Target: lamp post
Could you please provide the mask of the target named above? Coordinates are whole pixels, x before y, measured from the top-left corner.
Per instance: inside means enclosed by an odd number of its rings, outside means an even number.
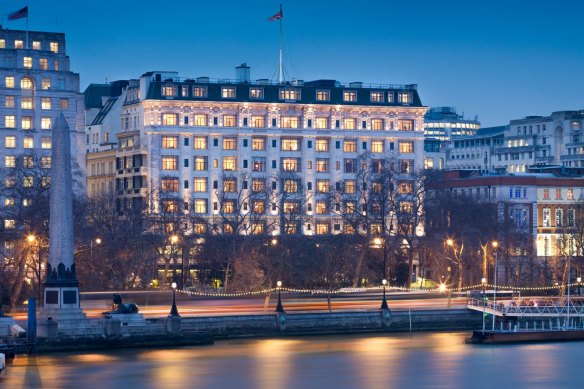
[[[494,249],[495,258],[494,271],[494,289],[493,304],[493,308],[496,309],[496,305],[497,285],[497,279],[498,251],[498,244],[497,240],[492,242],[492,246]],[[492,331],[496,330],[495,329],[495,321],[496,317],[494,313],[493,312],[492,325]]]
[[[95,241],[95,245],[98,246],[102,243],[102,239],[100,238],[96,238],[95,240],[91,240],[90,243],[90,260],[92,265],[93,263],[93,253],[94,243]]]
[[[486,281],[487,281],[485,277],[484,276],[481,280],[482,289],[483,309],[482,328],[483,335],[485,332],[485,320],[486,300],[485,291],[486,285]]]
[[[578,290],[578,294],[580,297],[581,293],[580,290],[582,278],[581,277],[577,277]]]
[[[278,300],[276,308],[276,312],[279,313],[283,313],[285,312],[281,301],[281,293],[282,281],[278,280],[277,282],[278,294]]]
[[[39,307],[42,299],[42,290],[41,279],[42,275],[41,274],[42,270],[41,263],[42,263],[40,251],[40,242],[37,249],[38,262],[37,275],[37,283],[38,281],[37,290],[37,295]],[[35,235],[31,234],[26,237],[29,244],[33,244],[35,243],[37,239]]]
[[[171,249],[171,254],[173,262],[173,276],[172,282],[174,286],[173,289],[176,288],[176,284],[177,280],[176,273],[177,262],[176,253],[176,244],[178,240],[179,239],[177,235],[173,235],[170,237]]]
[[[170,313],[170,316],[180,316],[176,305],[176,290],[177,286],[176,282],[173,282],[171,285],[173,292],[173,301]]]
[[[380,309],[383,310],[389,310],[388,304],[386,298],[386,289],[387,281],[385,278],[382,280],[383,290],[383,297]]]

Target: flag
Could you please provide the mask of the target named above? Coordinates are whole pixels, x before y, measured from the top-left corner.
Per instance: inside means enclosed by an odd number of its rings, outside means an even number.
[[[283,18],[283,13],[281,9],[278,13],[269,18],[268,17],[268,21],[275,21],[279,20]]]
[[[24,18],[28,18],[28,6],[23,7],[23,8],[8,15],[8,20],[10,21]]]

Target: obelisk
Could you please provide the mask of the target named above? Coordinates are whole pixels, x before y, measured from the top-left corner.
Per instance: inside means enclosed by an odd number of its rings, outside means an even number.
[[[46,273],[44,299],[44,313],[48,316],[52,315],[59,316],[59,311],[80,311],[79,298],[79,283],[76,278],[74,261],[73,224],[73,201],[70,128],[64,115],[61,112],[54,122],[52,128],[52,146],[50,191],[49,254]]]

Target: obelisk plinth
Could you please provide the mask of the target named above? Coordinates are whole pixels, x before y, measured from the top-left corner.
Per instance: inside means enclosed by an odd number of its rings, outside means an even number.
[[[68,310],[79,310],[79,284],[76,278],[73,253],[74,248],[73,237],[73,201],[70,128],[64,115],[61,112],[53,123],[52,132],[51,177],[50,188],[49,255],[46,274],[44,298],[44,312],[49,315],[49,311]]]

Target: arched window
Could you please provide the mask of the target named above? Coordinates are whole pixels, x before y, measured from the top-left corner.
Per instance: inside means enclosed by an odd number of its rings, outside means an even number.
[[[31,78],[25,77],[20,81],[20,85],[21,89],[33,89],[33,82]]]

